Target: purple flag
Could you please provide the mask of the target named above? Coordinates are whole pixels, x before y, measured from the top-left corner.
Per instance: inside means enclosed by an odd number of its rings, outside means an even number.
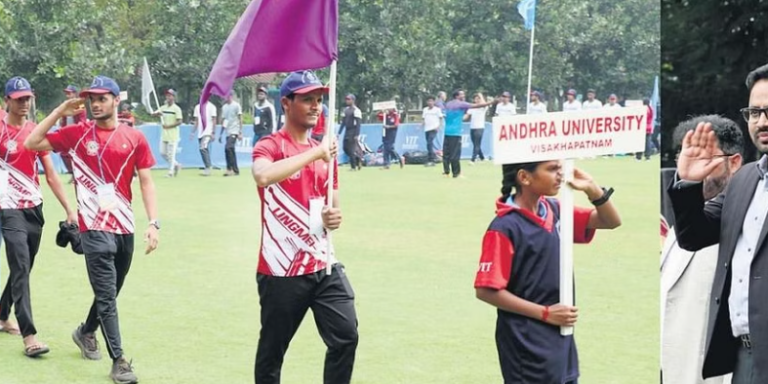
[[[281,72],[323,68],[328,66],[338,55],[338,0],[253,0],[246,9],[223,46],[207,80],[200,98],[201,121],[204,125],[206,121],[204,105],[213,93],[224,98],[230,93],[236,78],[262,73]]]

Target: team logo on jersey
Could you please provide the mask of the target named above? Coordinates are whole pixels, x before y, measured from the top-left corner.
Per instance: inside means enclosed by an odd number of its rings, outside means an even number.
[[[86,143],[86,146],[87,154],[91,156],[96,156],[98,152],[99,147],[98,143],[92,140],[91,140]]]
[[[490,272],[493,263],[491,262],[481,262],[479,265],[479,272]]]

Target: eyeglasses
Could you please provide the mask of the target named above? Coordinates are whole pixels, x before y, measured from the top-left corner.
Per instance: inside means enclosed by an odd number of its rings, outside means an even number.
[[[754,108],[748,107],[750,108],[742,108],[740,111],[745,121],[750,122],[754,122],[759,120],[762,113],[766,116],[766,119],[768,119],[768,108]]]

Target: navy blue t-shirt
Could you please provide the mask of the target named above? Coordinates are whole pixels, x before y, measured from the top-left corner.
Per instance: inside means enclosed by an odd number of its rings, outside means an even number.
[[[491,223],[484,237],[480,265],[475,282],[475,288],[505,289],[521,298],[541,305],[550,306],[559,303],[560,246],[559,229],[559,203],[556,199],[542,198],[539,202],[539,209],[536,214],[505,202],[497,201],[497,216]],[[528,317],[499,309],[496,330],[496,342],[505,382],[513,383],[561,384],[577,379],[579,375],[577,352],[573,336],[561,336],[559,327]],[[574,211],[574,243],[590,243],[595,231],[586,228],[592,209],[576,207]]]

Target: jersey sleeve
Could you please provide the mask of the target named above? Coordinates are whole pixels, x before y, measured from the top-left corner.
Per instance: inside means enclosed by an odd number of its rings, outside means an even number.
[[[175,111],[176,117],[178,122],[184,121],[183,120],[183,113],[180,107],[177,106],[176,110]]]
[[[590,216],[594,209],[595,208],[588,208],[575,206],[574,209],[574,243],[586,244],[591,242],[595,234],[595,229],[591,229],[587,228]]]
[[[74,147],[85,128],[83,123],[62,127],[55,131],[47,133],[46,137],[55,152],[65,152]]]
[[[485,234],[483,240],[479,268],[476,275],[474,286],[476,288],[488,288],[498,290],[504,289],[508,285],[510,278],[514,253],[514,248],[509,238],[500,232],[495,230],[488,230]]]
[[[254,148],[252,154],[252,160],[256,160],[262,158],[266,159],[273,162],[275,161],[277,157],[278,149],[276,141],[271,137],[265,137],[258,142]]]
[[[143,133],[138,132],[138,140],[135,155],[136,153],[136,168],[141,170],[142,169],[148,169],[155,165],[155,160],[153,156],[147,140]]]

